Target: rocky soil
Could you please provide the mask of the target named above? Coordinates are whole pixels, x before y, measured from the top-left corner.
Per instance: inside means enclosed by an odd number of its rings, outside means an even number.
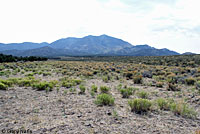
[[[0,130],[7,129],[30,129],[35,134],[107,134],[181,134],[190,134],[195,133],[196,130],[200,129],[200,96],[192,96],[192,94],[183,92],[179,95],[174,94],[173,91],[168,91],[164,88],[149,87],[144,85],[135,85],[131,80],[127,80],[125,83],[129,86],[137,87],[150,93],[149,99],[153,100],[155,98],[159,96],[164,98],[173,97],[176,99],[180,99],[184,95],[188,97],[188,103],[196,109],[198,113],[197,119],[190,119],[175,115],[169,111],[152,110],[146,114],[142,115],[131,112],[131,111],[128,105],[128,99],[122,98],[120,93],[116,90],[116,86],[120,83],[116,81],[105,83],[100,79],[85,80],[85,84],[88,89],[93,85],[94,84],[98,86],[105,85],[111,87],[111,93],[115,99],[115,106],[98,106],[93,103],[97,95],[91,97],[89,90],[87,90],[85,94],[78,94],[79,89],[78,85],[75,92],[70,92],[68,88],[61,87],[59,91],[55,90],[47,93],[44,91],[38,91],[34,90],[30,87],[12,87],[7,91],[0,90]],[[134,95],[129,98],[136,98],[136,96]]]

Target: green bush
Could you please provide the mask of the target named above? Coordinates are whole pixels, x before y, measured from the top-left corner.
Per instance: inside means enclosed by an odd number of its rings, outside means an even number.
[[[24,76],[33,76],[35,74],[33,73],[29,73]]]
[[[132,79],[133,73],[131,72],[125,72],[124,71],[123,76],[127,78],[125,79]]]
[[[108,93],[110,89],[109,87],[105,86],[101,86],[100,89],[101,93]]]
[[[41,83],[37,83],[32,85],[33,87],[34,88],[38,90],[39,91],[45,90],[48,91],[52,91],[53,87],[53,84],[48,82],[39,82]]]
[[[12,82],[12,84],[13,84],[17,85],[19,80],[21,79],[19,78],[9,78],[8,80]]]
[[[197,81],[196,84],[196,89],[200,90],[200,81]]]
[[[94,91],[90,91],[91,96],[94,97],[95,96],[95,92]]]
[[[120,84],[116,87],[119,92],[121,88],[122,90],[122,84]]]
[[[98,87],[94,85],[91,86],[91,91],[96,92],[97,92]]]
[[[133,77],[134,84],[142,84],[142,76],[140,75],[138,76]]]
[[[100,94],[98,95],[96,101],[95,99],[95,104],[97,105],[101,105],[99,106],[104,105],[114,105],[114,99],[111,95],[103,93],[104,94]]]
[[[79,94],[80,92],[80,94],[84,94],[86,89],[85,86],[81,85],[79,86],[80,90]]]
[[[195,79],[191,77],[192,78],[189,78],[185,79],[185,83],[188,85],[194,85],[195,81]]]
[[[156,82],[156,87],[162,88],[164,84],[162,83],[164,82]]]
[[[168,89],[167,87],[168,91],[180,91],[180,87],[179,89],[178,85],[170,83],[168,83]]]
[[[59,83],[58,82],[57,80],[53,80],[48,83],[53,84],[51,85],[55,86]]]
[[[152,102],[146,99],[138,98],[137,99],[129,100],[128,103],[130,107],[132,112],[141,113],[149,111],[151,106],[152,106]]]
[[[77,85],[81,84],[82,80],[76,79],[72,79],[71,82],[76,84]]]
[[[43,72],[42,75],[45,76],[51,76],[51,73],[49,72]]]
[[[129,96],[133,94],[133,92],[132,88],[129,88],[125,89],[120,89],[120,93],[122,94],[122,98],[129,98]]]
[[[169,102],[166,100],[162,98],[160,98],[156,100],[157,102],[157,106],[158,104],[159,109],[164,110],[168,110],[169,108]]]
[[[62,81],[62,86],[68,88],[72,87],[73,85],[74,87],[74,84],[69,82],[64,81],[63,83]]]
[[[68,90],[72,93],[75,93],[76,92],[76,88],[71,88]]]
[[[19,79],[17,84],[21,87],[25,86],[28,87],[32,86],[34,84],[39,82],[39,80],[35,80],[35,78],[33,77],[25,77],[27,78]]]
[[[144,91],[141,91],[137,93],[140,98],[147,99],[149,95],[148,93]]]
[[[170,110],[173,112],[174,112],[175,115],[179,115],[187,118],[196,118],[197,117],[197,113],[194,109],[189,107],[186,103],[180,102],[176,103],[172,103],[170,106]]]
[[[71,79],[63,78],[62,81],[62,86],[68,88],[72,87],[73,86],[79,85],[82,81],[77,79]]]
[[[103,75],[102,80],[107,83],[109,81],[109,77],[108,76],[104,76]]]
[[[0,79],[0,82],[9,87],[11,87],[13,84],[13,82],[9,80],[4,80]]]
[[[0,82],[0,90],[7,90],[8,88],[8,86]]]

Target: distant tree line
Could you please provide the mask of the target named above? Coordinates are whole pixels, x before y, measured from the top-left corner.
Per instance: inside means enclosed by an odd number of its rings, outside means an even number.
[[[40,57],[31,56],[27,57],[20,57],[9,55],[0,54],[0,63],[5,62],[11,62],[24,61],[24,62],[29,61],[46,61],[47,59],[48,58]]]

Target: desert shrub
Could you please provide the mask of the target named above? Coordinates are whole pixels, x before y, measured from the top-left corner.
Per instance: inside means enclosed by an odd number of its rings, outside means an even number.
[[[138,97],[145,99],[147,99],[149,95],[148,92],[142,91],[141,91],[137,93]]]
[[[51,76],[51,73],[49,72],[43,72],[42,75],[45,76]]]
[[[114,99],[111,95],[103,93],[104,94],[100,94],[98,95],[96,101],[95,99],[95,104],[98,105],[114,105]]]
[[[59,92],[60,88],[58,87],[56,88],[57,94]]]
[[[168,110],[169,109],[169,105],[170,103],[166,100],[162,98],[160,98],[156,100],[157,104],[159,108],[159,109],[164,110]]]
[[[79,85],[82,81],[77,79],[71,79],[63,78],[62,80],[61,78],[62,84],[62,86],[68,88],[72,87],[73,86]]]
[[[9,87],[11,87],[13,84],[13,82],[9,80],[4,80],[0,79],[0,82]]]
[[[109,81],[108,76],[104,76],[103,75],[102,80],[107,83]]]
[[[195,81],[195,79],[191,77],[192,78],[189,78],[185,79],[185,83],[188,85],[194,85]]]
[[[167,87],[168,91],[180,91],[180,87],[179,89],[178,85],[170,83],[168,83],[168,89]]]
[[[133,99],[128,101],[128,103],[130,107],[132,112],[141,113],[149,111],[151,106],[152,106],[152,102],[146,99],[136,98],[138,99]]]
[[[162,88],[164,84],[163,82],[156,82],[156,87]]]
[[[200,90],[200,81],[197,81],[196,84],[196,89]]]
[[[98,70],[94,70],[93,73],[93,75],[95,75],[100,72]]]
[[[122,84],[119,84],[119,86],[118,84],[116,88],[119,92],[121,88],[122,90]]]
[[[24,76],[33,76],[35,74],[33,73],[29,73]]]
[[[12,82],[12,84],[13,84],[17,85],[20,78],[9,78],[8,80]]]
[[[98,87],[94,85],[91,86],[91,91],[96,92],[97,92]]]
[[[86,71],[82,74],[87,77],[92,76],[93,76],[93,72]]]
[[[125,77],[128,79],[132,79],[133,73],[131,72],[124,72],[123,75]]]
[[[4,71],[0,71],[0,76],[4,76],[5,75]]]
[[[142,76],[140,75],[133,77],[134,84],[142,84]]]
[[[26,87],[30,87],[31,85],[39,82],[39,80],[35,80],[35,78],[33,77],[25,77],[27,78],[19,79],[17,84],[21,87],[26,86]]]
[[[174,84],[178,82],[177,79],[176,75],[173,73],[167,76],[167,80],[169,83],[173,83]]]
[[[48,91],[52,91],[53,87],[53,84],[45,81],[46,82],[42,82],[38,83],[32,85],[32,87],[38,90],[39,91],[45,90]]]
[[[71,88],[68,90],[72,93],[75,93],[76,92],[76,88]]]
[[[132,88],[126,88],[128,89],[123,88],[125,89],[120,89],[120,93],[121,93],[123,98],[129,98],[129,96],[133,94],[133,92]]]
[[[65,82],[63,82],[62,85],[64,87],[69,88],[73,86],[73,83]]]
[[[53,84],[51,85],[55,86],[59,83],[58,82],[57,80],[53,80],[48,83]]]
[[[95,92],[91,90],[90,93],[90,94],[93,98],[95,96]]]
[[[152,78],[153,76],[152,72],[150,71],[144,71],[142,74],[143,77]]]
[[[73,79],[71,80],[73,84],[74,83],[77,85],[81,84],[82,80],[77,79]]]
[[[172,103],[170,106],[170,110],[176,115],[178,115],[188,118],[196,118],[197,117],[197,113],[194,109],[189,107],[186,103],[180,102],[176,103]]]
[[[83,85],[80,85],[79,88],[80,88],[80,92],[78,93],[83,94],[84,94],[86,89],[87,88]]]
[[[0,82],[0,90],[7,90],[8,88],[8,86]]]
[[[25,86],[28,87],[32,85],[32,81],[27,79],[23,79],[18,81],[18,85],[21,87]]]
[[[105,86],[100,86],[100,89],[101,93],[108,93],[110,89],[109,87]]]

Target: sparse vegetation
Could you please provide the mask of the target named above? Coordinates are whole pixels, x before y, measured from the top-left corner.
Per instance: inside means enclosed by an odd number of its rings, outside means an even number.
[[[97,92],[98,87],[94,85],[91,86],[91,91],[96,92]]]
[[[162,88],[164,84],[162,83],[164,82],[157,82],[156,85],[156,87]]]
[[[159,109],[164,110],[169,110],[170,106],[170,104],[166,99],[162,98],[158,98],[157,100],[157,104],[159,108]]]
[[[187,78],[186,80],[185,78],[185,83],[188,85],[194,85],[195,81],[195,79],[193,78]]]
[[[80,92],[78,93],[83,94],[84,94],[86,89],[87,88],[83,85],[80,85],[79,88],[80,88]]]
[[[170,83],[169,82],[167,90],[168,89],[170,91],[180,91],[180,87],[179,89],[178,85]]]
[[[173,103],[170,105],[170,109],[173,113],[174,112],[175,115],[180,115],[184,117],[191,118],[196,118],[197,114],[195,110],[194,109],[189,107],[186,103],[182,102],[177,102],[179,103]]]
[[[140,98],[147,99],[149,95],[148,92],[142,91],[141,91],[137,93]]]
[[[8,88],[8,86],[0,82],[0,90],[7,90]]]
[[[103,94],[98,95],[96,100],[95,103],[95,104],[100,105],[114,105],[114,99],[111,95],[103,93]]]
[[[46,82],[42,82],[31,85],[34,86],[32,87],[38,90],[39,91],[45,90],[48,91],[52,91],[53,87],[53,84],[45,81]]]
[[[105,86],[101,86],[100,89],[101,93],[108,93],[110,89],[109,87]]]
[[[149,111],[151,106],[152,106],[152,102],[146,99],[139,98],[137,99],[129,100],[128,103],[131,109],[131,111],[138,113],[141,113],[139,114]]]
[[[122,94],[122,98],[130,98],[128,97],[134,93],[134,89],[132,88],[122,88],[124,89],[120,89],[120,93]]]
[[[131,126],[139,120],[141,125],[155,125],[155,129],[160,133],[172,132],[188,133],[192,133],[191,130],[198,128],[194,124],[198,123],[199,117],[200,74],[200,56],[185,56],[141,57],[105,57],[70,57],[66,58],[67,62],[63,57],[59,60],[55,60],[28,62],[0,63],[0,101],[2,104],[0,109],[3,115],[10,114],[17,119],[28,118],[28,115],[37,115],[42,119],[42,123],[35,124],[35,128],[49,123],[49,126],[53,128],[52,124],[41,116],[49,114],[49,119],[53,120],[53,125],[58,126],[66,121],[63,118],[70,120],[74,119],[72,124],[77,121],[82,124],[81,128],[87,127],[95,128],[95,124],[91,123],[95,119],[103,126],[107,126],[110,130],[109,123],[116,121],[116,125],[121,125],[121,122],[129,122]],[[177,128],[165,128],[166,130],[158,128],[157,124],[158,118],[163,125],[168,126],[166,119],[174,120],[175,118],[176,122],[170,122]],[[8,116],[2,116],[2,120],[8,121]],[[189,123],[182,122],[183,118],[188,118]],[[23,123],[31,126],[33,125],[23,119]],[[131,112],[139,114],[148,113],[147,115],[137,115]],[[78,121],[85,119],[84,124]],[[20,126],[20,121],[14,123]],[[135,128],[129,131],[131,132],[135,131]],[[141,121],[147,120],[146,124]],[[56,120],[52,115],[56,115]],[[34,112],[29,114],[22,113]],[[148,127],[144,126],[149,131]],[[148,132],[153,133],[153,130]],[[77,60],[70,60],[74,58]],[[181,99],[185,101],[180,102]],[[97,107],[99,106],[106,106],[104,107]],[[8,125],[9,128],[13,126]],[[186,128],[182,130],[183,126]]]
[[[142,76],[140,74],[139,76],[135,76],[133,79],[134,83],[137,84],[142,84]]]

